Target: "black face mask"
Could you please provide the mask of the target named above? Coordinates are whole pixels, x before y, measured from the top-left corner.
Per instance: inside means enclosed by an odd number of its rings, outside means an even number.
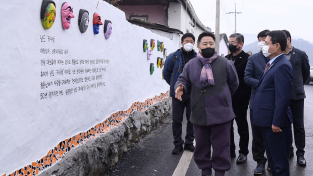
[[[207,47],[209,48],[201,49],[201,53],[204,58],[211,58],[215,53],[215,48],[213,48]]]
[[[239,45],[237,44],[238,45],[229,44],[229,49],[231,53],[233,53],[237,51],[238,50],[237,46]]]

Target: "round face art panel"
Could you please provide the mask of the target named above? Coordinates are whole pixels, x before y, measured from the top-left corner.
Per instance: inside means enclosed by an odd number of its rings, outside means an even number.
[[[104,25],[104,33],[105,39],[109,39],[112,33],[112,22],[108,20],[105,20]]]
[[[71,19],[75,17],[73,13],[73,9],[70,5],[70,4],[66,2],[64,3],[63,4],[61,8],[61,16],[63,29],[69,29],[71,24]]]
[[[161,50],[161,46],[160,43],[162,42],[158,41],[157,42],[157,50],[160,51]]]
[[[102,25],[104,24],[101,22],[101,16],[100,18],[99,14],[95,13],[94,12],[93,21],[94,34],[99,34],[99,26]]]
[[[152,50],[150,49],[148,49],[147,52],[147,60],[150,60],[152,54]]]
[[[150,63],[150,75],[152,75],[154,71],[154,64],[152,63]]]
[[[88,29],[89,23],[89,12],[87,10],[81,9],[80,8],[78,20],[79,28],[80,32],[83,33]]]
[[[155,40],[153,39],[151,39],[150,45],[152,52],[154,50],[155,46]]]
[[[144,39],[143,42],[143,51],[146,52],[148,48],[148,44],[147,40]]]
[[[45,30],[46,29],[50,29],[54,23],[56,16],[56,11],[55,2],[51,0],[43,0],[42,2],[41,11],[40,15],[42,24]]]

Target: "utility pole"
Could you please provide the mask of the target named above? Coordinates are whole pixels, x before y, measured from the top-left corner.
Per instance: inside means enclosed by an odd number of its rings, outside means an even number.
[[[220,0],[216,0],[216,17],[215,32],[215,36],[216,40],[215,44],[216,42],[215,48],[217,52],[218,56],[219,55],[219,51],[220,37]]]
[[[241,13],[243,12],[237,12],[236,9],[236,2],[235,5],[235,12],[229,12],[225,14],[230,14],[234,13],[235,15],[235,34],[236,32],[236,15]]]

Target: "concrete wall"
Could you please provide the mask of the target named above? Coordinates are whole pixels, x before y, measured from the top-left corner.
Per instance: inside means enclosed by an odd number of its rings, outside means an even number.
[[[166,12],[164,8],[165,8],[165,6],[159,5],[136,5],[132,6],[120,6],[120,9],[125,12],[126,18],[129,19],[130,19],[130,17],[134,15],[137,16],[147,16],[148,20],[152,23],[157,23],[166,25],[165,24],[165,16]]]
[[[9,174],[26,166],[44,169],[62,159],[63,154],[71,149],[88,142],[90,137],[97,137],[97,132],[108,132],[112,128],[119,126],[131,111],[143,110],[150,105],[162,99],[154,96],[168,91],[169,87],[162,78],[162,70],[156,67],[157,57],[164,57],[155,47],[151,60],[147,61],[147,53],[143,53],[143,39],[147,39],[150,46],[150,39],[163,41],[169,54],[178,48],[179,36],[174,34],[172,40],[154,33],[144,28],[128,23],[125,18],[125,13],[103,1],[93,0],[73,0],[67,1],[75,9],[70,30],[62,30],[60,12],[63,1],[55,0],[56,6],[56,19],[52,28],[44,31],[40,19],[41,0],[17,1],[2,1],[0,8],[0,39],[1,66],[0,73],[0,135],[2,139],[0,143],[0,174]],[[103,21],[107,19],[113,22],[113,32],[110,39],[105,40],[102,25],[98,35],[93,35],[92,16],[95,12],[99,13]],[[89,27],[85,33],[80,33],[77,24],[79,9],[85,9],[89,11],[90,17]],[[150,63],[155,63],[155,74],[149,75]],[[74,81],[78,78],[83,78],[83,82]]]

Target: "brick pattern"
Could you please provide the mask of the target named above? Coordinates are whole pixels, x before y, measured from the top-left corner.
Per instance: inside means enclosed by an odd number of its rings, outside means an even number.
[[[136,111],[144,111],[148,109],[148,108],[156,103],[163,101],[164,99],[168,97],[169,92],[163,93],[159,96],[155,96],[153,99],[148,99],[144,102],[137,102],[133,103],[129,109],[125,111],[119,111],[110,115],[106,120],[98,124],[94,127],[90,129],[86,132],[82,132],[72,137],[60,142],[59,144],[52,149],[48,151],[47,155],[40,159],[35,162],[32,162],[31,164],[19,169],[12,173],[8,175],[9,176],[34,176],[38,175],[40,171],[42,171],[47,168],[48,168],[63,158],[65,154],[74,148],[84,144],[90,140],[94,139],[105,133],[109,131],[113,128],[121,125],[128,117],[131,112]],[[8,176],[5,173],[3,176]]]

